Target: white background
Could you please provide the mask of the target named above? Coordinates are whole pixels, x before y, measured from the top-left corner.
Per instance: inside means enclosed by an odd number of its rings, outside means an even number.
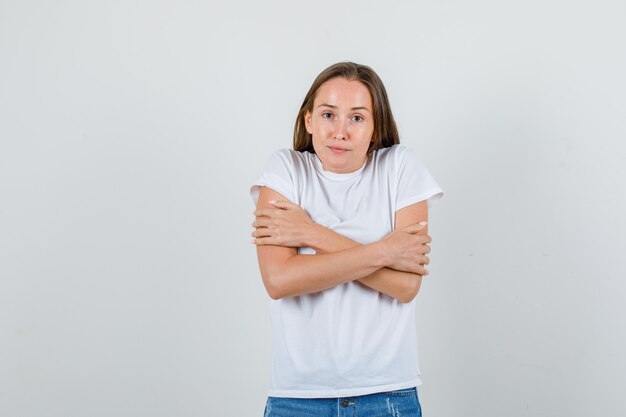
[[[430,272],[417,298],[419,351],[424,384],[419,388],[424,414],[429,417],[626,416],[623,394],[626,361],[624,255],[625,243],[626,81],[626,4],[622,1],[346,1],[324,2],[274,1],[1,1],[0,11],[0,415],[10,417],[134,416],[261,416],[265,404],[270,354],[269,299],[262,284],[250,238],[253,204],[247,190],[274,149],[290,146],[295,115],[315,75],[334,62],[348,60],[371,66],[385,82],[403,143],[415,149],[446,193],[430,210],[430,232],[433,238]]]

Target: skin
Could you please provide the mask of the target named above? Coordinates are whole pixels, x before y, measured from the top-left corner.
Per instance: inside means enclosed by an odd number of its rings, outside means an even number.
[[[253,243],[257,244],[257,252],[262,278],[269,295],[274,299],[321,291],[352,280],[403,302],[411,302],[417,294],[421,285],[422,276],[429,273],[423,266],[428,264],[431,238],[427,234],[427,220],[426,200],[406,207],[395,213],[395,230],[380,241],[363,245],[313,222],[302,208],[290,202],[278,192],[268,187],[261,187],[254,222]],[[366,87],[359,82],[337,78],[325,82],[318,91],[312,112],[305,114],[305,125],[313,137],[313,146],[325,170],[337,173],[354,172],[364,164],[374,128],[371,97]],[[316,249],[317,255],[302,255],[297,253],[297,247],[308,246]],[[343,152],[332,152],[339,147]]]
[[[319,254],[331,253],[363,245],[321,225],[313,223],[302,208],[286,200],[281,200],[271,203],[267,200],[268,206],[275,208],[259,209],[255,211],[256,219],[253,223],[255,230],[252,234],[256,247],[276,245],[294,249],[293,254],[297,253],[295,248],[303,246],[312,247]],[[355,281],[365,286],[397,299],[401,302],[409,302],[414,299],[420,288],[423,275],[428,275],[428,271],[423,267],[430,262],[426,254],[430,253],[431,238],[427,235],[427,226],[423,226],[415,232],[421,246],[410,253],[404,253],[412,262],[420,264],[416,269],[414,264],[409,267],[401,262],[391,263]],[[425,201],[404,208],[396,212],[396,232],[406,230],[406,226],[413,226],[427,218],[427,205]],[[268,187],[268,195],[281,195]]]
[[[374,130],[373,108],[372,99],[368,89],[361,82],[353,80],[349,81],[343,78],[334,78],[324,83],[318,90],[313,106],[313,111],[304,115],[306,129],[312,136],[313,147],[325,170],[337,173],[348,173],[356,171],[365,163],[367,150],[371,141]],[[346,150],[341,153],[333,152],[332,148]]]

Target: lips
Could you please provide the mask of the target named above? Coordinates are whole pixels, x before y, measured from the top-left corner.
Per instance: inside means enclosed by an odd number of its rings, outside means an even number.
[[[337,153],[339,154],[347,151],[348,150],[343,148],[337,147],[335,147],[329,146],[329,149],[335,153]]]

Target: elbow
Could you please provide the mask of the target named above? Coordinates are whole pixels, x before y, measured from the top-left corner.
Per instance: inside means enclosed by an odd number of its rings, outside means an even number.
[[[278,300],[282,298],[282,297],[273,292],[268,291],[268,295],[269,295],[271,299],[276,300]]]
[[[401,297],[397,299],[403,304],[408,304],[412,302],[415,299],[416,295],[417,294],[412,294],[406,293]]]
[[[293,277],[290,273],[291,269],[286,258],[281,262],[265,263],[261,264],[260,272],[267,294],[274,300],[278,300],[293,295],[291,292],[293,289]]]
[[[271,299],[276,300],[278,300],[284,297],[284,295],[280,293],[279,289],[278,289],[274,287],[266,287],[267,292]]]
[[[402,296],[399,300],[402,303],[409,303],[413,301],[416,297],[421,287],[422,276],[418,275],[415,275],[414,279],[409,280],[409,282]]]
[[[278,300],[286,296],[284,285],[279,284],[284,281],[278,274],[274,272],[275,273],[268,273],[263,275],[263,281],[267,292],[270,298],[274,300]]]

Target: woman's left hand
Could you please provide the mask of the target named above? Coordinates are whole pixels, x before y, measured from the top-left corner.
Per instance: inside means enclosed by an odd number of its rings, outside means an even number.
[[[273,245],[291,247],[300,247],[309,246],[306,239],[311,236],[311,230],[315,224],[301,207],[288,201],[282,200],[274,200],[269,202],[276,208],[257,209],[253,213],[256,217],[252,225],[256,230],[252,232],[253,242],[257,245]]]

